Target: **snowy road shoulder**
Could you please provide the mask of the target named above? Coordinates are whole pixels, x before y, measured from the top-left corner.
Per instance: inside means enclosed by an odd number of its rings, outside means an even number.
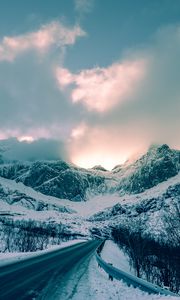
[[[111,263],[113,266],[126,272],[133,275],[136,275],[134,271],[130,266],[128,256],[119,248],[117,244],[110,240],[107,240],[105,243],[103,248],[101,254],[102,259],[106,261],[107,263]]]
[[[108,280],[108,275],[100,268],[98,268],[97,263],[94,256],[91,260],[87,271],[81,279],[77,287],[76,294],[70,299],[75,300],[98,300],[100,299],[107,300],[162,300],[169,299],[174,300],[180,299],[176,297],[158,295],[150,295],[138,289],[132,287],[128,287],[126,284],[121,281],[115,280],[112,281]]]

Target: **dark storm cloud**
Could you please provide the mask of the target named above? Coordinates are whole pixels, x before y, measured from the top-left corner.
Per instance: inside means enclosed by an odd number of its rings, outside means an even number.
[[[64,145],[62,142],[51,139],[41,139],[31,142],[31,143],[23,141],[21,142],[14,138],[9,138],[11,139],[1,140],[0,143],[0,152],[3,156],[5,159],[12,160],[28,161],[43,160],[55,160],[62,159],[67,161],[68,159],[66,150]]]

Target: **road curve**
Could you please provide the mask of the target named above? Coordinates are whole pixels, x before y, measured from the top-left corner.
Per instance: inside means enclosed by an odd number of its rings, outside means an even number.
[[[51,279],[52,282],[53,276],[58,276],[62,277],[68,272],[83,258],[85,259],[89,257],[97,248],[103,241],[98,240],[94,240],[77,244],[35,257],[32,257],[23,261],[15,263],[0,267],[0,299],[5,300],[23,300],[40,299],[41,292],[48,284]],[[53,288],[52,293],[53,295]]]

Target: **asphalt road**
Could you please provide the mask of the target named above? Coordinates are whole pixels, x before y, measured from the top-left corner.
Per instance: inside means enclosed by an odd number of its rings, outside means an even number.
[[[66,278],[66,274],[71,271],[75,270],[76,265],[83,263],[83,261],[87,260],[101,243],[99,240],[95,240],[77,244],[48,253],[19,262],[0,267],[0,300],[23,300],[42,299],[46,299],[43,293],[44,289],[46,289],[46,286],[51,286],[51,290],[50,292],[53,300],[53,283],[57,277],[62,279]]]

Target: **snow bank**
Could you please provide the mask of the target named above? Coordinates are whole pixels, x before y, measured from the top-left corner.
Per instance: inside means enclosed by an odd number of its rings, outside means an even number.
[[[99,299],[106,300],[166,300],[177,300],[180,298],[176,297],[158,295],[150,295],[144,292],[137,288],[129,287],[124,283],[120,281],[114,279],[113,281],[108,280],[108,275],[102,269],[98,268],[97,263],[95,257],[93,257],[89,265],[88,271],[81,279],[76,289],[76,293],[74,295],[71,299],[74,300],[101,300]]]
[[[129,262],[128,256],[119,248],[117,244],[110,240],[106,240],[105,244],[101,253],[101,255],[102,259],[106,261],[108,263],[112,263],[114,267],[118,268],[130,274],[136,275],[132,268],[130,267]]]

